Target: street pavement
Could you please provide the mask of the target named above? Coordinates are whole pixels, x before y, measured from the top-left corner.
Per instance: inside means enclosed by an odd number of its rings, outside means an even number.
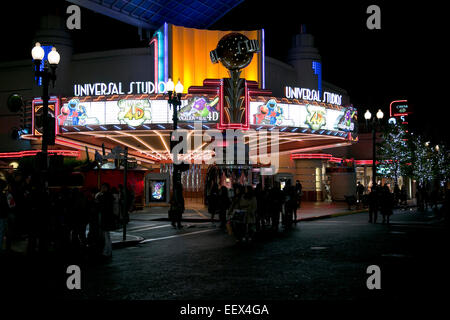
[[[46,261],[34,261],[6,271],[11,293],[42,298],[47,296],[60,299],[101,300],[105,299],[122,300],[273,300],[332,301],[337,300],[360,301],[435,301],[446,299],[445,291],[448,287],[448,228],[432,211],[421,213],[412,208],[405,211],[397,210],[391,220],[391,225],[369,224],[367,212],[298,223],[292,231],[261,235],[252,242],[239,244],[233,238],[209,222],[185,222],[182,230],[173,229],[168,221],[132,220],[128,230],[129,234],[145,238],[139,245],[114,250],[112,260],[103,264],[66,260],[53,263]],[[78,264],[82,272],[82,290],[70,290],[65,289],[66,270],[68,264]],[[366,285],[368,275],[366,271],[369,265],[378,265],[381,271],[381,290],[369,290]]]

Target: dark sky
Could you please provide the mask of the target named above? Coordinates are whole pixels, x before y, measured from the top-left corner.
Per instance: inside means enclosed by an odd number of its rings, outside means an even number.
[[[408,99],[415,112],[410,121],[411,129],[431,136],[436,143],[449,139],[446,128],[448,120],[446,110],[448,104],[445,85],[447,76],[447,51],[444,47],[448,41],[446,10],[438,1],[417,2],[407,1],[288,1],[246,0],[213,25],[212,29],[234,30],[266,28],[266,55],[285,61],[293,35],[299,32],[301,24],[305,24],[308,33],[314,34],[316,44],[322,57],[323,79],[344,88],[349,92],[352,103],[359,108],[361,117],[367,108],[381,108],[387,114],[390,101],[403,98]],[[39,15],[58,10],[63,16],[68,3],[62,0],[51,0],[44,3],[19,1],[11,2],[0,13],[2,17],[0,22],[2,42],[8,46],[0,52],[0,61],[29,58],[34,30],[39,24]],[[82,31],[71,31],[75,52],[85,52],[108,49],[147,46],[147,41],[140,41],[136,28],[114,20],[102,15],[82,9]],[[366,7],[372,4],[380,5],[381,11],[381,30],[367,30],[366,25]]]

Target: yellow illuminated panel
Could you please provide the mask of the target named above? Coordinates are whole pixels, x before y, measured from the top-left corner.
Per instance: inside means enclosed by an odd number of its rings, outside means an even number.
[[[210,59],[210,51],[215,49],[219,40],[225,35],[231,32],[239,32],[245,35],[252,40],[261,40],[260,34],[260,30],[248,31],[227,31],[205,30],[181,27],[169,24],[169,46],[171,53],[169,60],[169,75],[175,83],[179,78],[184,87],[185,94],[190,86],[203,86],[203,80],[208,78],[212,79],[229,78],[228,70],[219,63],[213,64]],[[261,53],[258,53],[253,56],[252,63],[242,70],[241,77],[250,80],[260,82],[260,75]]]

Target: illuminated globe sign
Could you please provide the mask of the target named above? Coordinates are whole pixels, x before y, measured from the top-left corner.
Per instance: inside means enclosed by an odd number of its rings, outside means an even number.
[[[213,63],[221,62],[226,69],[231,70],[237,70],[242,69],[248,66],[252,60],[253,54],[259,50],[259,45],[257,40],[250,40],[244,35],[240,33],[230,33],[221,38],[216,49],[210,52],[210,58]]]

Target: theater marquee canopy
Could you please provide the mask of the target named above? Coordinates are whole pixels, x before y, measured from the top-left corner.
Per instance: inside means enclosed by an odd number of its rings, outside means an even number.
[[[101,151],[102,144],[109,150],[119,145],[128,147],[132,156],[141,161],[149,163],[160,162],[171,162],[169,134],[173,129],[172,121],[173,111],[169,106],[166,97],[162,94],[146,95],[133,95],[93,96],[64,98],[56,100],[52,98],[56,109],[57,144],[82,150],[87,146],[91,152],[95,150]],[[319,103],[310,101],[262,96],[251,96],[248,104],[249,130],[244,130],[249,138],[257,132],[263,130],[270,132],[276,129],[279,133],[277,142],[280,154],[289,154],[295,151],[308,151],[347,145],[357,140],[356,132],[357,114],[353,107],[344,107]],[[220,118],[221,109],[219,95],[210,93],[198,94],[184,94],[178,115],[179,128],[187,130],[191,145],[195,145],[193,140],[203,135],[206,130],[216,129]],[[203,156],[202,152],[211,142],[202,142],[201,146],[189,151],[185,159],[197,160]],[[35,99],[33,106],[38,110],[41,103],[41,99]],[[39,139],[41,134],[36,130],[32,138]]]

